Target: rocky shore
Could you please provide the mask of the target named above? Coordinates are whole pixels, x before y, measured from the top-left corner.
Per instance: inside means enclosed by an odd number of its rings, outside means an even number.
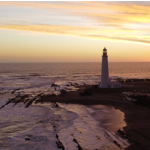
[[[150,80],[148,79],[129,79],[125,81],[120,79],[119,81],[123,83],[123,87],[120,89],[100,89],[95,85],[90,85],[78,86],[79,90],[75,91],[66,92],[65,90],[61,90],[61,94],[59,95],[52,94],[50,95],[45,95],[41,93],[41,94],[31,97],[27,95],[16,95],[16,97],[8,100],[9,101],[0,108],[2,108],[9,104],[10,103],[14,103],[14,105],[21,102],[25,104],[25,107],[29,107],[32,103],[39,103],[50,102],[54,103],[54,107],[57,107],[57,102],[62,103],[70,103],[88,105],[98,105],[96,104],[103,105],[112,106],[116,109],[118,109],[125,113],[125,120],[127,124],[127,126],[123,128],[123,130],[118,129],[118,134],[124,138],[127,138],[131,144],[127,149],[128,150],[149,150],[150,148],[150,114],[150,109],[145,104],[144,106],[139,103],[132,101],[127,100],[125,94],[124,96],[123,92],[144,93],[150,93]],[[148,104],[149,102],[149,97],[147,100]],[[15,93],[15,90],[11,92]],[[54,85],[52,86],[56,86],[58,85]]]
[[[150,138],[150,110],[149,108],[145,106],[145,107],[132,101],[126,100],[126,98],[123,94],[124,91],[129,92],[141,92],[146,91],[144,92],[150,93],[150,80],[146,80],[142,79],[130,80],[128,78],[127,82],[123,83],[123,85],[126,85],[121,89],[98,89],[97,86],[87,86],[79,87],[81,88],[77,91],[69,92],[62,91],[61,95],[57,96],[53,95],[46,95],[41,97],[37,102],[46,102],[50,101],[56,103],[54,102],[71,103],[76,103],[86,105],[92,105],[99,104],[111,106],[124,112],[127,125],[122,131],[118,129],[118,133],[123,137],[128,139],[131,144],[127,149],[128,150],[149,150],[150,148],[150,142],[149,144]]]

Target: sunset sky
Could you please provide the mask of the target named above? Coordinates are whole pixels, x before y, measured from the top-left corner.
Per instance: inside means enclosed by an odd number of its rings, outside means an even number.
[[[1,2],[0,3],[0,62],[101,62],[102,50],[105,46],[108,49],[109,62],[150,62],[150,1],[141,2],[143,1],[132,2],[130,1],[115,1],[106,2],[98,1],[93,2],[91,1],[70,1],[62,2],[64,1],[32,2]]]

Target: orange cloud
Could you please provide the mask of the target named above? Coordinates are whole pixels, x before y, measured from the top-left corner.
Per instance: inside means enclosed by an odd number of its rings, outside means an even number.
[[[18,21],[18,25],[14,24],[12,25],[3,23],[3,25],[0,25],[0,28],[20,30],[29,31],[49,33],[60,34],[68,34],[80,36],[90,37],[94,37],[106,39],[122,40],[129,41],[145,43],[150,43],[149,38],[150,40],[150,28],[146,26],[150,25],[150,5],[145,5],[138,2],[101,2],[86,1],[82,2],[49,2],[45,3],[41,2],[0,2],[0,7],[7,6],[22,7],[39,9],[43,9],[47,11],[56,12],[65,16],[72,16],[72,18],[76,16],[83,19],[83,23],[86,19],[91,20],[91,26],[90,24],[86,26],[82,25],[68,25],[64,20],[64,25],[47,25],[49,24],[42,25],[36,24],[32,25],[27,25],[28,22],[23,25],[19,24],[19,18]],[[96,25],[92,25],[93,21]],[[140,26],[137,25],[142,25]]]
[[[132,37],[125,34],[126,32],[127,31],[123,31],[119,30],[119,32],[122,36],[124,33],[124,36],[123,37],[119,36],[119,34],[114,30],[107,30],[107,29],[100,31],[98,31],[98,28],[87,27],[83,26],[84,27],[74,26],[66,26],[42,25],[2,25],[4,26],[0,26],[0,28],[7,29],[20,30],[27,31],[40,32],[54,34],[63,34],[74,35],[86,37],[95,38],[107,39],[114,40],[121,40],[137,42],[145,43],[149,44],[150,43],[149,39],[150,39],[150,37],[148,38],[144,38],[142,39],[136,38],[136,34]],[[106,35],[106,32],[113,33],[110,35]]]

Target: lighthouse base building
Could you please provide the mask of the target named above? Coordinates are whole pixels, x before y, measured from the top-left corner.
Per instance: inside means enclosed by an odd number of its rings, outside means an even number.
[[[121,88],[122,86],[123,85],[119,82],[111,81],[113,82],[110,81],[109,76],[108,61],[107,50],[105,47],[103,50],[102,61],[101,76],[101,82],[99,82],[98,86],[101,88]]]
[[[118,88],[122,88],[122,84],[119,82],[113,81],[111,81],[109,82],[107,87],[106,86],[104,87],[102,83],[101,85],[101,82],[99,82],[98,87],[101,88]]]

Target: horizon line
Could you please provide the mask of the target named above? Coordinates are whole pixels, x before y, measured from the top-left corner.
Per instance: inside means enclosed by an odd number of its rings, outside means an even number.
[[[0,62],[0,64],[5,63],[103,63],[100,61],[101,62],[96,61],[98,62]],[[150,63],[150,61],[137,61],[133,62],[129,61],[130,62],[125,61],[121,61],[123,62],[119,61],[114,62],[116,61],[110,61],[107,63]]]

